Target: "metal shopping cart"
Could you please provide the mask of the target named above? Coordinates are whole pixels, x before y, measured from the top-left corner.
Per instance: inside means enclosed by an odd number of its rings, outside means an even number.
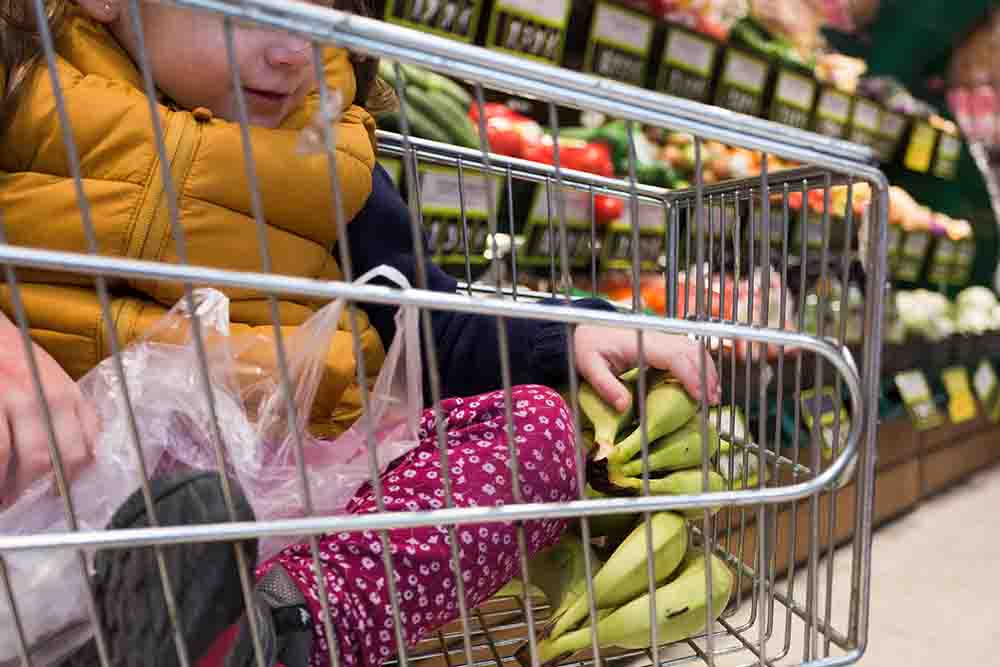
[[[9,287],[17,291],[15,267],[86,273],[102,280],[130,277],[332,299],[379,302],[508,318],[519,317],[627,328],[692,336],[719,368],[728,411],[711,413],[719,433],[741,446],[742,455],[729,457],[729,489],[709,494],[577,500],[573,502],[442,509],[416,513],[315,517],[245,525],[154,528],[124,531],[75,530],[71,533],[0,537],[0,558],[29,550],[75,550],[102,549],[126,549],[184,542],[445,525],[569,517],[587,539],[590,517],[703,508],[692,529],[698,547],[725,559],[737,578],[732,602],[708,631],[682,642],[640,650],[605,650],[568,657],[570,664],[681,664],[840,665],[859,661],[868,640],[876,429],[885,270],[887,183],[861,147],[714,108],[582,75],[320,7],[277,0],[171,0],[178,6],[222,15],[229,37],[237,21],[291,31],[313,41],[445,73],[470,85],[478,105],[488,90],[506,91],[545,104],[553,136],[559,135],[559,108],[587,110],[630,122],[630,177],[616,180],[564,169],[556,149],[554,166],[414,138],[404,124],[402,134],[380,133],[380,156],[398,163],[415,233],[432,232],[436,257],[446,257],[463,281],[459,295],[443,295],[415,288],[392,292],[340,282],[321,283],[263,273],[253,274],[64,253],[0,244]],[[508,665],[524,642],[533,647],[549,606],[527,592],[461,610],[460,619],[395,657],[398,665]],[[633,135],[643,125],[694,134],[696,180],[690,188],[670,191],[638,184]],[[643,310],[638,292],[616,314],[537,305],[538,297],[595,291],[609,260],[636,285],[652,276],[666,303],[666,317]],[[702,181],[701,161],[706,140],[761,152],[760,176],[711,184]],[[458,212],[447,221],[432,221],[424,204],[425,175],[443,167],[455,182]],[[596,194],[624,199],[627,220],[653,219],[652,233],[637,222],[623,227],[613,239],[598,228],[587,206]],[[872,196],[864,210],[835,219],[830,198],[845,188],[849,196],[867,186]],[[850,341],[846,294],[852,285],[865,294],[860,325],[864,340]],[[795,161],[798,167],[777,172],[768,168],[771,155]],[[516,219],[534,218],[527,240],[519,247]],[[571,363],[568,396],[576,396],[581,378]],[[509,398],[510,368],[496,371]],[[513,194],[525,186],[539,194],[529,202]],[[528,579],[527,554],[521,540],[522,578]],[[725,290],[757,279],[758,289]],[[573,400],[575,428],[581,430],[580,406]],[[701,429],[708,428],[709,410],[701,410]],[[17,602],[9,593],[2,602],[15,611]],[[794,202],[818,200],[818,211]],[[703,459],[704,474],[719,461]],[[751,475],[751,458],[765,474]],[[787,308],[794,294],[799,312]],[[398,91],[405,112],[407,91]],[[442,399],[432,382],[432,400]]]

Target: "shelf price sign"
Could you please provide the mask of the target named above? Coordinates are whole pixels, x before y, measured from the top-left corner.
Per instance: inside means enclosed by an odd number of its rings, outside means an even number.
[[[586,71],[611,79],[642,87],[645,81],[650,49],[654,33],[654,21],[636,12],[604,2],[598,2],[593,18],[585,64]]]
[[[769,62],[763,59],[735,49],[729,49],[724,56],[724,62],[716,94],[716,104],[733,111],[750,115],[760,115],[769,72]]]
[[[541,186],[536,189],[536,194],[525,231],[525,242],[518,252],[518,262],[524,266],[539,268],[555,267],[558,272],[561,267],[561,234],[556,193],[554,189]],[[595,235],[598,239],[601,232],[592,228],[592,198],[589,192],[564,187],[563,198],[568,253],[571,270],[582,270],[590,267]]]
[[[933,171],[934,175],[940,178],[951,180],[956,177],[958,168],[958,162],[960,158],[962,144],[960,138],[952,134],[945,132],[941,132],[936,153],[936,159]]]
[[[975,418],[977,414],[976,402],[972,392],[972,388],[970,384],[968,370],[963,366],[953,366],[943,370],[942,379],[949,397],[949,417],[954,424],[967,422]]]
[[[876,141],[876,149],[882,162],[890,162],[895,155],[906,126],[906,120],[904,116],[886,109],[882,109],[880,118],[878,135]]]
[[[931,261],[928,278],[930,282],[938,284],[949,284],[952,280],[953,272],[953,267],[957,259],[957,245],[946,236],[942,236],[937,239]]]
[[[850,117],[851,99],[849,95],[833,88],[823,88],[817,107],[814,125],[814,130],[829,137],[841,138],[845,136]]]
[[[850,141],[874,148],[877,148],[877,135],[879,131],[881,110],[879,106],[868,100],[858,97],[854,101],[850,137]]]
[[[652,271],[661,270],[666,244],[666,211],[661,205],[640,201],[638,205],[639,235],[639,256],[641,271]],[[623,219],[608,226],[603,246],[602,261],[603,270],[631,269],[633,265],[633,235],[631,219],[631,203],[626,201]]]
[[[803,391],[800,396],[803,418],[808,431],[812,432],[814,425],[819,425],[824,454],[828,457],[835,452],[839,451],[846,445],[851,426],[850,416],[842,401],[839,410],[839,428],[836,395],[834,388],[825,386],[820,392],[811,389]]]
[[[490,48],[551,63],[561,62],[567,27],[572,3],[568,0],[497,0],[492,8],[486,45]]]
[[[488,264],[485,254],[489,232],[488,212],[489,202],[487,184],[493,191],[493,201],[497,202],[500,189],[500,177],[487,178],[480,172],[464,172],[461,179],[456,169],[427,167],[420,171],[421,190],[420,194],[421,208],[434,261],[442,266],[464,266],[467,254],[472,267]],[[462,200],[460,193],[464,194],[464,223]]]
[[[917,122],[914,126],[904,159],[904,166],[909,170],[921,173],[927,173],[930,169],[934,154],[934,148],[937,141],[938,131],[927,122]]]
[[[387,0],[384,19],[389,22],[471,43],[475,38],[478,29],[483,0]]]
[[[779,73],[771,106],[770,119],[800,129],[808,129],[811,119],[811,115],[816,93],[817,85],[814,79],[787,69],[782,69]]]
[[[918,430],[927,430],[940,426],[943,422],[943,418],[937,409],[925,376],[922,371],[913,370],[895,375],[894,381],[903,399],[905,407],[913,420]]]
[[[667,34],[658,83],[658,90],[669,94],[701,102],[707,102],[711,91],[712,76],[719,48],[715,42],[678,26],[670,27]]]
[[[898,225],[889,225],[887,229],[887,251],[888,263],[891,271],[894,271],[899,261],[903,233],[902,228]]]

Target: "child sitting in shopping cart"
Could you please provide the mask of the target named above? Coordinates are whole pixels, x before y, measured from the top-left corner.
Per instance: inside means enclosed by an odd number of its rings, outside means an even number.
[[[87,253],[77,189],[82,186],[100,253],[169,263],[183,260],[172,240],[162,175],[172,175],[190,264],[249,271],[259,269],[250,185],[245,179],[238,107],[220,18],[159,4],[142,3],[143,54],[128,0],[47,0],[61,94],[55,96],[38,36],[32,29],[33,0],[15,0],[1,21],[0,68],[0,214],[7,243]],[[326,156],[299,155],[296,139],[319,110],[311,43],[271,30],[237,27],[234,34],[235,66],[244,98],[275,273],[324,280],[343,278],[330,247],[346,242],[358,274],[380,264],[393,265],[413,280],[417,274],[408,212],[386,173],[375,163],[374,124],[366,107],[373,94],[375,63],[332,48],[322,50],[324,77],[332,92],[352,101],[336,124],[336,164],[349,238],[336,239]],[[629,399],[615,375],[637,363],[635,333],[580,325],[570,351],[563,324],[508,321],[512,371],[517,455],[524,462],[519,479],[511,478],[495,319],[441,311],[433,315],[433,339],[440,365],[446,419],[455,506],[514,503],[514,483],[527,503],[577,499],[573,423],[554,386],[564,385],[571,353],[582,376],[619,408]],[[310,548],[304,543],[290,547],[256,568],[255,615],[262,632],[264,664],[329,664],[329,651],[337,650],[342,664],[375,667],[397,651],[379,536],[366,532],[321,536],[319,550],[337,647],[328,646]],[[19,290],[62,461],[70,481],[90,460],[99,425],[74,382],[110,353],[97,297],[90,279],[21,269]],[[256,664],[232,548],[204,543],[165,549],[189,656],[198,664]],[[178,662],[153,554],[107,552],[94,582],[112,664],[172,665]],[[13,320],[14,294],[5,286],[0,297],[0,448],[0,506],[52,471],[45,420],[35,401],[32,371]],[[403,638],[410,644],[459,615],[445,527],[390,530]],[[334,409],[317,429],[330,438],[344,431],[360,412],[360,392],[353,379],[356,362],[376,372],[393,331],[393,308],[367,305],[359,327],[363,359],[354,360],[350,332],[340,330],[331,344],[329,369],[339,394],[320,398]],[[465,604],[471,608],[488,599],[520,570],[515,526],[498,524],[459,527]],[[433,413],[421,420],[421,445],[392,464],[383,477],[386,511],[439,508],[443,495]],[[229,521],[217,475],[201,473],[150,480],[160,525]],[[136,341],[182,294],[180,286],[140,281],[112,282],[111,306],[121,344]],[[699,387],[696,346],[683,337],[647,334],[648,363],[672,371],[695,397],[719,400],[715,368],[708,366],[708,386]],[[231,290],[233,330],[270,329],[267,301],[259,294]],[[529,554],[555,543],[565,525],[560,519],[525,523]],[[151,65],[166,156],[160,160],[140,66]],[[138,491],[114,516],[115,528],[148,525]],[[322,304],[285,300],[279,308],[284,326],[301,324]],[[66,158],[60,115],[64,110],[72,128],[80,181]],[[375,493],[366,485],[347,507],[352,514],[376,511]],[[455,280],[428,264],[428,288],[454,292]],[[93,641],[71,659],[80,665],[95,658]],[[237,520],[254,520],[237,487]],[[361,2],[342,8],[361,12]],[[580,306],[609,307],[593,300]]]

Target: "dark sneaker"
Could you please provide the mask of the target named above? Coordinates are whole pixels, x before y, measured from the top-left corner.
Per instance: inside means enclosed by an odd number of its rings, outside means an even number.
[[[257,665],[246,618],[237,557],[232,542],[168,545],[162,549],[190,661],[198,665]],[[95,561],[94,587],[102,626],[107,640],[111,667],[180,666],[174,634],[166,606],[155,549],[148,547],[98,552]],[[263,579],[254,593],[253,611],[258,619],[265,665],[274,665],[283,646],[306,641],[306,656],[311,642],[311,622],[301,594],[283,569]],[[218,473],[184,473],[150,482],[160,526],[224,523],[230,521]],[[142,492],[137,490],[116,512],[108,528],[112,529],[149,527]],[[99,664],[95,641],[88,642],[65,663],[66,667]],[[231,482],[237,522],[254,521],[254,514],[238,484]],[[239,543],[251,572],[257,557],[257,540]],[[287,623],[289,613],[294,614],[298,623]],[[287,667],[308,663],[286,662]],[[289,640],[278,636],[288,630]]]

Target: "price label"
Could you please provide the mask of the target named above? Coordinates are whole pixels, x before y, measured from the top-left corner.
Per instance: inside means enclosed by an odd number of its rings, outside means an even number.
[[[660,91],[677,96],[704,102],[708,100],[712,75],[719,48],[715,42],[687,31],[679,27],[672,27],[667,35],[658,87]]]
[[[497,201],[500,185],[499,177],[487,178],[477,172],[465,172],[461,178],[456,170],[444,168],[425,168],[420,171],[421,187],[421,205],[425,225],[428,229],[429,242],[435,261],[443,266],[452,265],[464,265],[467,257],[471,265],[482,265],[488,263],[485,254],[489,232],[488,225],[489,188],[493,189],[493,201]],[[464,193],[464,219],[461,194]]]
[[[953,366],[943,370],[942,379],[949,397],[949,416],[952,422],[957,424],[966,422],[975,418],[978,413],[969,380],[968,370],[963,366]]]
[[[920,260],[916,260],[904,258],[899,260],[894,275],[897,279],[909,282],[917,282],[924,263]]]
[[[925,122],[918,122],[914,127],[904,158],[904,164],[906,168],[919,173],[927,173],[930,168],[934,153],[933,152],[938,132],[929,124]]]
[[[996,392],[998,380],[996,372],[992,364],[988,360],[982,359],[974,375],[973,383],[976,394],[980,402],[988,412],[996,399],[995,391]]]
[[[964,267],[971,267],[974,262],[976,247],[974,241],[970,240],[955,243],[955,263]]]
[[[570,0],[498,0],[493,6],[487,40],[487,47],[547,62],[561,62],[565,33],[571,8]]]
[[[748,54],[730,49],[725,55],[725,59],[716,96],[716,105],[738,112],[750,115],[760,115],[763,100],[763,92],[767,81],[768,65],[766,61]]]
[[[808,129],[811,118],[811,114],[816,91],[816,84],[813,79],[783,69],[779,74],[771,109],[771,120],[802,129]]]
[[[887,229],[887,252],[890,256],[899,254],[900,244],[903,236],[901,228],[895,225],[890,225]]]
[[[905,407],[910,414],[918,430],[927,430],[943,424],[943,419],[933,401],[933,397],[923,372],[918,370],[914,370],[895,375],[894,381],[903,399]]]
[[[666,212],[660,205],[644,202],[639,202],[638,210],[639,244],[638,253],[641,271],[653,271],[662,269],[666,240]],[[631,206],[626,202],[624,215],[621,222],[613,224],[609,227],[604,241],[602,257],[602,267],[606,270],[632,269],[633,265],[633,226],[631,222]]]
[[[879,129],[875,147],[881,160],[885,162],[891,161],[897,151],[906,123],[905,116],[892,112],[887,109],[882,109],[880,116]]]
[[[419,30],[453,38],[465,42],[472,42],[475,38],[478,30],[483,0],[389,0],[386,5],[385,20]]]
[[[957,137],[953,135],[945,133],[941,133],[937,153],[936,162],[934,168],[934,173],[936,177],[947,179],[953,179],[957,174],[958,166],[958,162],[961,155],[961,140]]]
[[[878,140],[877,134],[879,123],[880,110],[878,106],[863,98],[856,98],[854,102],[850,140],[856,143],[875,148]]]
[[[562,234],[560,229],[559,204],[555,191],[544,187],[538,187],[525,232],[525,242],[519,251],[518,261],[525,266],[540,268],[561,267],[561,244]],[[580,270],[590,266],[597,233],[591,226],[591,196],[588,192],[564,188],[562,201],[566,230],[567,248],[571,269]]]
[[[923,261],[930,245],[931,237],[928,232],[910,232],[906,237],[903,247],[903,255],[912,259]]]
[[[873,133],[878,132],[880,125],[880,110],[877,105],[867,100],[856,97],[854,107],[853,124],[855,128],[859,128],[868,132]]]
[[[814,129],[819,133],[836,138],[843,138],[846,133],[849,118],[851,98],[847,95],[837,90],[831,88],[827,88],[822,91],[817,107]]]
[[[593,16],[590,41],[585,62],[585,70],[612,79],[639,86],[643,85],[655,24],[652,20],[636,12],[603,2],[599,2]]]
[[[934,254],[934,263],[941,265],[952,265],[957,259],[957,248],[956,244],[946,237],[940,237],[937,241]]]

